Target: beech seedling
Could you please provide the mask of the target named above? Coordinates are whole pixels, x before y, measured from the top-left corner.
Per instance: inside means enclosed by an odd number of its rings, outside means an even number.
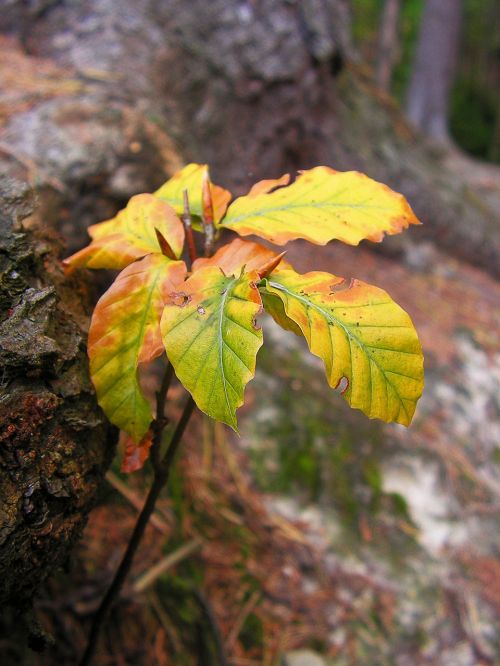
[[[151,451],[154,479],[120,565],[93,619],[89,639],[80,666],[89,666],[96,652],[100,632],[112,604],[120,592],[159,495],[167,483],[175,455],[195,404],[212,418],[237,428],[236,410],[243,404],[245,387],[255,373],[256,357],[264,338],[258,319],[264,309],[281,327],[305,338],[311,352],[323,360],[329,385],[339,391],[350,406],[361,410],[369,417],[409,425],[423,389],[423,357],[418,337],[408,314],[381,289],[356,279],[348,280],[326,272],[297,273],[281,253],[252,240],[233,238],[213,252],[222,230],[243,236],[254,235],[278,246],[299,238],[322,246],[334,239],[356,246],[361,240],[381,241],[385,234],[395,234],[419,222],[403,196],[358,172],[338,172],[323,166],[300,172],[294,183],[287,174],[275,180],[261,180],[245,195],[234,200],[228,191],[210,182],[207,165],[189,164],[152,194],[137,194],[114,218],[89,227],[92,243],[65,261],[68,271],[80,267],[120,270],[116,280],[98,302],[92,316],[88,344],[90,371],[98,401],[110,421],[127,433],[123,471],[139,469]],[[167,391],[174,372],[190,396],[162,454]],[[165,353],[169,360],[156,400],[156,417],[141,388],[138,367]],[[194,233],[204,234],[204,257],[197,257]]]

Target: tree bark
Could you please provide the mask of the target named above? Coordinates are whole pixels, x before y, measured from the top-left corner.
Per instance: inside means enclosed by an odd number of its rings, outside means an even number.
[[[33,212],[33,194],[27,186],[6,178],[0,185],[0,345],[1,384],[0,397],[0,601],[3,611],[0,629],[5,629],[9,607],[21,613],[29,609],[32,597],[39,586],[67,557],[71,546],[80,535],[114,451],[116,432],[108,423],[97,404],[89,378],[85,346],[86,309],[89,304],[81,281],[64,281],[59,261],[60,245],[56,238],[25,218]]]
[[[397,53],[399,32],[400,0],[385,0],[381,15],[379,30],[379,37],[376,72],[376,81],[379,88],[385,92],[389,93],[391,89],[391,83],[393,70]]]
[[[424,9],[407,98],[406,113],[411,122],[420,130],[431,137],[445,142],[449,142],[448,123],[449,96],[455,73],[459,47],[462,10],[462,0],[427,0]]]

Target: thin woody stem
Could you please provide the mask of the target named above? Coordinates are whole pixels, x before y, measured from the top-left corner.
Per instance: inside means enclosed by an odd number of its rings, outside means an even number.
[[[154,479],[124,555],[111,584],[102,600],[93,620],[85,652],[79,666],[90,666],[98,646],[100,635],[108,614],[113,604],[118,597],[128,574],[150,518],[154,511],[157,500],[162,490],[167,484],[174,459],[186,427],[193,412],[195,405],[193,398],[189,396],[180,418],[172,435],[165,454],[161,458],[161,448],[163,433],[168,421],[165,415],[165,406],[168,390],[174,374],[173,366],[169,363],[166,368],[160,389],[157,394],[156,418],[152,426],[154,435],[151,450],[151,457],[154,473]],[[208,181],[205,182],[203,193],[204,209],[203,220],[205,235],[205,256],[211,256],[214,242],[213,203]],[[190,263],[189,270],[197,257],[197,253],[193,233],[188,194],[186,188],[183,192],[184,212],[182,219],[186,233]],[[215,620],[209,612],[210,624],[215,627],[214,632],[221,664],[227,663]],[[164,250],[168,250],[163,242],[164,238],[159,238],[160,247]],[[203,609],[206,614],[209,607],[205,604]]]
[[[142,510],[138,518],[131,537],[124,555],[112,582],[105,595],[94,617],[86,649],[79,666],[90,666],[98,645],[100,634],[110,609],[119,594],[132,565],[135,554],[141,541],[150,518],[155,508],[156,502],[163,488],[167,484],[174,459],[186,427],[192,414],[195,405],[191,395],[188,399],[170,441],[164,457],[160,460],[158,451],[160,446],[162,433],[166,423],[164,416],[164,411],[166,396],[171,378],[171,364],[166,370],[160,391],[157,397],[157,422],[164,424],[158,427],[153,444],[157,458],[157,463],[153,461],[154,471],[154,479]]]
[[[160,388],[156,395],[156,418],[152,427],[154,433],[153,442],[151,449],[151,460],[155,471],[158,471],[161,465],[160,452],[161,454],[161,442],[164,429],[169,422],[165,415],[165,408],[167,393],[174,375],[174,369],[171,363],[167,362]]]
[[[210,257],[213,252],[215,237],[214,212],[213,200],[209,177],[207,172],[202,183],[202,218],[205,237],[205,257]]]
[[[182,217],[182,221],[184,225],[188,245],[188,249],[191,266],[193,264],[197,257],[196,247],[193,234],[192,223],[190,208],[189,203],[188,190],[184,188],[183,195],[184,211]]]

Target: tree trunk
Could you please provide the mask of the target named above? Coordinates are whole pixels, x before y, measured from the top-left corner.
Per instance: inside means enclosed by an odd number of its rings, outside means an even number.
[[[33,212],[33,196],[28,187],[6,178],[0,185],[0,361],[1,369],[0,420],[0,601],[3,610],[0,630],[9,616],[7,609],[12,608],[21,613],[28,610],[35,590],[66,558],[72,545],[81,533],[88,514],[94,503],[99,485],[113,454],[117,431],[110,427],[97,404],[88,374],[84,328],[89,305],[81,281],[64,281],[58,257],[60,246],[54,236],[23,220]]]
[[[379,88],[385,92],[389,93],[391,89],[392,74],[397,53],[399,32],[400,0],[385,0],[384,6],[381,15],[379,30],[379,37],[376,72],[376,81]]]
[[[444,142],[449,142],[448,119],[449,96],[454,77],[458,55],[462,9],[462,0],[427,0],[425,4],[407,99],[406,110],[407,116],[415,126],[429,136]]]
[[[477,193],[437,161],[434,153],[421,144],[392,104],[378,95],[357,70],[350,39],[348,2],[341,0],[307,0],[295,2],[220,0],[206,1],[152,0],[140,4],[131,0],[84,0],[48,3],[39,15],[23,13],[21,2],[0,20],[24,44],[19,58],[37,68],[56,67],[51,84],[26,100],[28,76],[11,77],[11,87],[19,86],[19,109],[11,103],[4,125],[0,149],[5,151],[6,168],[36,179],[48,220],[55,220],[75,248],[84,244],[86,226],[110,215],[132,194],[157,188],[182,161],[209,162],[214,179],[241,195],[258,178],[274,177],[286,171],[326,164],[341,170],[358,169],[406,194],[424,224],[404,236],[437,241],[441,248],[498,272],[498,239],[495,216]],[[393,237],[385,241],[382,248],[394,248],[405,239]],[[9,72],[21,69],[18,60]]]

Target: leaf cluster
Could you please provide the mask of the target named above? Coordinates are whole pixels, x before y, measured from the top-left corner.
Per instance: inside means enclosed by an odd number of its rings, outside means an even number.
[[[311,352],[323,360],[329,385],[339,390],[348,404],[370,417],[409,425],[423,388],[423,357],[418,337],[409,316],[383,290],[355,279],[349,281],[326,272],[298,273],[278,252],[250,239],[235,238],[212,253],[213,243],[224,229],[244,237],[254,235],[280,246],[298,237],[321,246],[335,239],[355,246],[363,239],[380,242],[385,234],[394,234],[419,221],[402,195],[358,172],[337,172],[325,166],[301,172],[293,183],[287,174],[279,179],[259,181],[247,194],[232,201],[230,192],[210,182],[207,165],[190,164],[152,194],[138,194],[112,219],[90,227],[91,244],[64,261],[69,271],[79,267],[116,269],[121,271],[95,308],[90,327],[88,348],[91,375],[99,402],[109,419],[138,443],[147,437],[153,416],[138,379],[138,368],[165,352],[180,381],[191,394],[197,406],[211,417],[237,429],[236,409],[243,404],[245,386],[254,375],[257,353],[264,340],[257,318],[264,308],[281,327],[305,338]],[[193,230],[205,233],[205,257],[196,258]],[[183,259],[186,244],[190,259]]]

